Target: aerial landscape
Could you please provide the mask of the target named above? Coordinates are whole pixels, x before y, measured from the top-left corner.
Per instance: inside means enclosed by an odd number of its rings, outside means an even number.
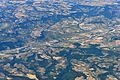
[[[120,80],[120,0],[0,0],[0,80]]]

